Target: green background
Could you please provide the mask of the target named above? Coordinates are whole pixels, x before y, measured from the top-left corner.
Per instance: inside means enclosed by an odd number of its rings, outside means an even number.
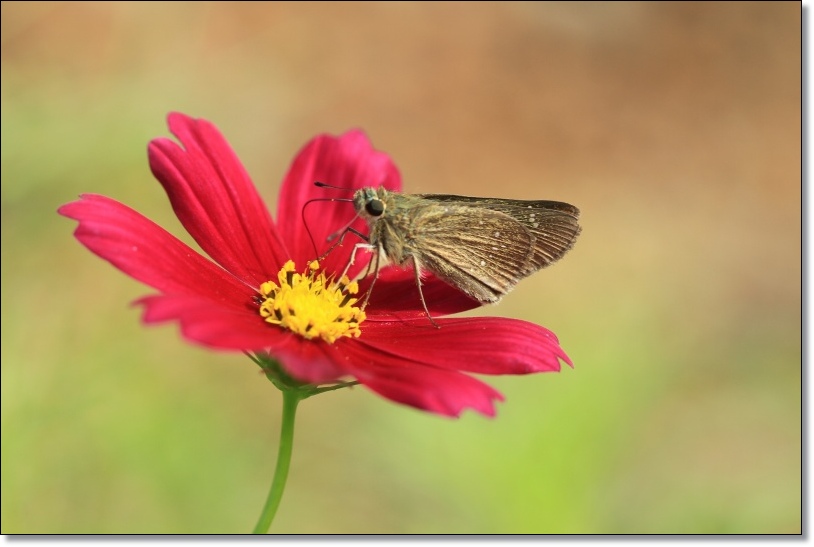
[[[324,394],[301,404],[290,480],[273,533],[800,533],[801,527],[801,13],[799,3],[741,4],[420,4],[44,3],[2,2],[2,533],[243,533],[252,529],[270,484],[276,452],[281,396],[244,356],[204,350],[181,341],[175,325],[144,328],[130,302],[150,291],[83,249],[71,236],[75,223],[56,215],[55,208],[84,192],[102,193],[127,203],[189,242],[147,166],[148,139],[166,135],[165,114],[173,109],[214,121],[230,141],[273,211],[281,179],[298,148],[318,132],[365,128],[376,147],[389,153],[402,171],[406,191],[569,201],[582,209],[583,235],[565,260],[521,283],[502,303],[477,313],[523,318],[554,330],[577,366],[557,374],[486,378],[507,397],[494,420],[469,412],[455,421],[390,403],[361,388]]]

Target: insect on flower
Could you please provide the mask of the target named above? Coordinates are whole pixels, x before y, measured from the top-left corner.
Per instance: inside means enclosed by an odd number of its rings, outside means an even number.
[[[353,264],[358,249],[374,252],[365,274],[369,275],[372,264],[374,278],[370,290],[379,274],[379,269],[385,265],[412,266],[422,305],[430,321],[437,326],[429,312],[421,287],[421,275],[425,269],[483,304],[497,302],[521,280],[561,258],[573,245],[580,232],[578,208],[567,203],[552,201],[531,201],[432,194],[403,194],[380,188],[365,187],[357,190],[351,200],[359,217],[364,218],[370,228],[367,236],[349,227],[344,229],[362,237],[366,242],[355,245],[346,270]],[[318,186],[336,188],[317,182]]]
[[[356,265],[350,265],[352,248],[337,248],[317,264],[308,232],[318,241],[329,237],[343,221],[343,210],[322,200],[307,210],[320,220],[305,228],[302,208],[323,193],[312,184],[314,180],[331,180],[367,197],[361,181],[374,181],[379,190],[371,193],[382,205],[378,222],[394,223],[399,214],[428,221],[425,197],[400,195],[401,177],[390,156],[374,149],[364,132],[355,129],[339,136],[318,134],[297,153],[281,183],[276,216],[272,216],[234,151],[213,123],[174,112],[168,118],[170,130],[177,140],[161,137],[152,140],[147,148],[150,168],[166,192],[177,217],[208,258],[138,212],[108,197],[90,193],[60,207],[59,213],[78,222],[75,235],[79,242],[126,274],[154,289],[152,293],[139,299],[145,324],[175,322],[186,341],[207,347],[269,357],[295,382],[316,386],[352,380],[392,401],[446,416],[458,416],[467,408],[492,417],[502,394],[472,374],[502,375],[560,371],[562,362],[572,365],[553,332],[538,325],[509,317],[444,317],[480,306],[480,301],[445,281],[431,272],[433,244],[416,251],[408,229],[404,235],[403,256],[416,258],[423,273],[422,302],[414,296],[414,273],[394,267],[381,270],[361,255]],[[367,245],[391,250],[392,238],[383,224],[373,224]],[[447,203],[440,197],[433,202],[435,209],[466,207],[466,197]],[[494,227],[507,237],[493,238],[495,246],[515,244],[511,229]],[[498,296],[511,283],[488,281]],[[426,329],[425,313],[433,317],[442,330]],[[365,230],[359,213],[348,231]],[[354,281],[367,267],[378,274]],[[369,306],[361,311],[359,299],[369,297]],[[519,258],[513,268],[523,272]],[[378,278],[372,297],[370,287]]]

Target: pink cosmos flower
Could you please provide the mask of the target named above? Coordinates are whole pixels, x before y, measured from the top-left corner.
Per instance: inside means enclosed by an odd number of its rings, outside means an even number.
[[[374,185],[400,192],[402,183],[397,168],[386,154],[374,150],[363,132],[356,130],[338,136],[318,135],[299,152],[282,184],[275,223],[241,163],[218,129],[208,121],[174,113],[168,116],[169,129],[181,143],[165,138],[154,139],[147,148],[151,170],[165,189],[178,219],[212,260],[208,259],[136,211],[108,197],[88,193],[60,208],[59,213],[80,222],[74,234],[83,245],[127,274],[159,291],[136,302],[144,306],[144,323],[177,321],[186,340],[213,348],[266,353],[280,362],[288,375],[301,382],[319,385],[350,377],[387,399],[443,415],[456,416],[469,407],[491,417],[501,393],[468,374],[520,374],[560,370],[560,359],[572,365],[552,332],[525,321],[501,318],[447,318],[443,316],[479,306],[478,302],[429,274],[422,286],[428,309],[440,327],[435,329],[424,313],[411,270],[383,268],[363,312],[357,300],[370,285],[370,276],[355,284],[335,279],[347,264],[354,242],[344,242],[319,263],[320,271],[308,267],[325,248],[315,250],[306,228],[307,224],[317,245],[327,246],[327,237],[343,227],[354,215],[353,205],[327,201],[314,202],[303,208],[311,198],[348,197],[313,185],[316,180],[351,189]],[[369,253],[360,252],[348,275],[352,278],[368,265]],[[365,233],[363,220],[354,227]]]

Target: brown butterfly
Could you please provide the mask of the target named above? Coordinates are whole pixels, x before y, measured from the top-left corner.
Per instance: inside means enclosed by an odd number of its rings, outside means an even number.
[[[355,249],[364,248],[374,251],[374,277],[383,264],[412,265],[423,306],[433,324],[421,290],[420,274],[426,270],[484,304],[497,302],[521,280],[561,258],[573,245],[581,229],[578,223],[579,210],[570,204],[554,201],[531,201],[429,194],[401,194],[381,188],[366,187],[356,191],[352,200],[358,214],[367,221],[369,228],[367,243],[357,245]]]

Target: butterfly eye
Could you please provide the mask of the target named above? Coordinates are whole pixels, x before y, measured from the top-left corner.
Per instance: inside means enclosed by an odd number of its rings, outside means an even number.
[[[365,209],[368,214],[375,217],[381,216],[383,214],[385,207],[383,201],[378,199],[372,199],[365,204]]]

